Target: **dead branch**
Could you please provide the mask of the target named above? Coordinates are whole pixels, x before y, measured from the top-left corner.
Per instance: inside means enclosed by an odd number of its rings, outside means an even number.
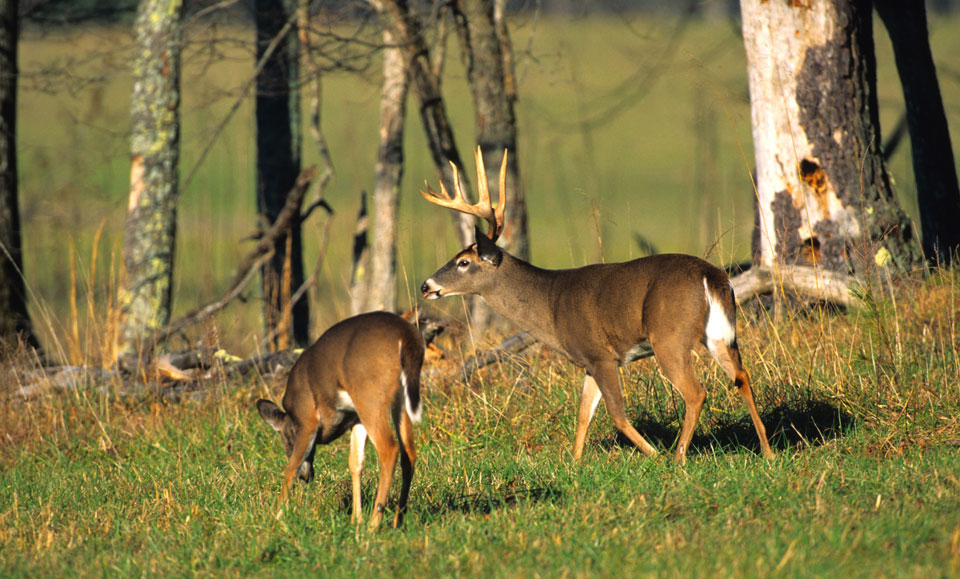
[[[262,264],[271,257],[275,241],[286,234],[290,227],[300,219],[300,210],[305,193],[318,172],[317,166],[311,166],[300,173],[292,190],[288,193],[286,203],[274,223],[260,235],[258,243],[243,259],[232,277],[222,298],[193,310],[163,328],[155,332],[141,342],[139,359],[125,359],[120,361],[122,368],[133,371],[143,364],[144,359],[149,359],[157,345],[188,327],[201,321],[220,311],[239,295],[256,274]]]
[[[475,355],[468,359],[461,367],[461,372],[466,380],[477,370],[492,363],[512,360],[521,366],[527,368],[526,364],[522,363],[516,356],[537,341],[527,332],[521,331],[503,340],[499,345],[484,352]]]
[[[854,306],[859,300],[850,289],[857,284],[856,278],[839,272],[807,266],[796,266],[784,265],[774,270],[754,267],[746,272],[731,279],[737,301],[740,303],[762,294],[775,291],[789,291],[812,299],[830,302],[845,306]]]

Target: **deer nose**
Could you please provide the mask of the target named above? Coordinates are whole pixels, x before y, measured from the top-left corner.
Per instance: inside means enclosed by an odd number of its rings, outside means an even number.
[[[422,294],[426,294],[430,291],[430,287],[426,281],[420,286],[420,290]]]

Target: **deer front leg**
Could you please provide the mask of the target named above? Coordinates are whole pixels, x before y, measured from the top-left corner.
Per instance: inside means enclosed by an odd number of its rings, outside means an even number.
[[[351,432],[350,452],[348,463],[352,482],[353,504],[353,511],[351,519],[358,525],[361,520],[362,509],[361,502],[361,476],[364,460],[364,453],[367,436],[367,432],[365,428],[362,424],[358,423],[353,428]]]
[[[315,424],[300,429],[296,436],[287,464],[284,471],[284,481],[281,493],[280,504],[281,506],[286,503],[289,490],[293,483],[294,479],[316,440],[317,428]]]
[[[586,437],[587,430],[602,397],[600,390],[595,379],[588,373],[585,377],[581,395],[576,432],[573,454],[574,460],[579,460],[582,455]]]
[[[615,362],[596,364],[590,371],[601,393],[608,412],[616,428],[621,432],[648,457],[654,457],[658,454],[657,450],[644,439],[629,422],[626,416],[621,382],[618,368]]]

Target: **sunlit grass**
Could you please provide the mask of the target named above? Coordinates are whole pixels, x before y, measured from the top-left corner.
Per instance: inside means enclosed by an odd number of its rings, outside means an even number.
[[[417,429],[419,453],[409,512],[402,530],[371,533],[352,526],[346,441],[317,450],[315,481],[295,486],[283,515],[276,517],[283,456],[276,434],[259,420],[253,402],[261,396],[280,399],[283,375],[230,380],[216,374],[199,382],[197,392],[174,404],[157,393],[128,398],[86,387],[45,389],[26,401],[10,394],[31,378],[27,357],[5,360],[0,421],[0,567],[4,575],[28,575],[320,573],[326,575],[527,576],[654,574],[663,575],[954,575],[960,570],[960,477],[960,344],[958,338],[960,287],[955,272],[937,274],[864,290],[868,304],[844,313],[787,310],[779,321],[744,311],[739,338],[777,458],[764,461],[740,398],[705,355],[695,367],[709,394],[686,466],[647,459],[619,437],[602,408],[591,428],[583,460],[575,464],[570,456],[582,373],[551,351],[535,347],[523,356],[528,369],[509,363],[482,369],[466,383],[452,369],[462,357],[463,336],[445,335],[439,341],[447,357],[425,365],[424,421]],[[666,454],[672,449],[683,404],[648,359],[623,369],[628,414],[641,432]],[[376,484],[376,460],[368,453],[364,490],[367,509]]]

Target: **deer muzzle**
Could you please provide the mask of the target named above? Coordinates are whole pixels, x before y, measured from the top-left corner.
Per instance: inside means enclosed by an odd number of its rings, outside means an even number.
[[[441,297],[441,293],[442,287],[437,284],[432,277],[423,283],[420,289],[424,299],[437,299]]]

